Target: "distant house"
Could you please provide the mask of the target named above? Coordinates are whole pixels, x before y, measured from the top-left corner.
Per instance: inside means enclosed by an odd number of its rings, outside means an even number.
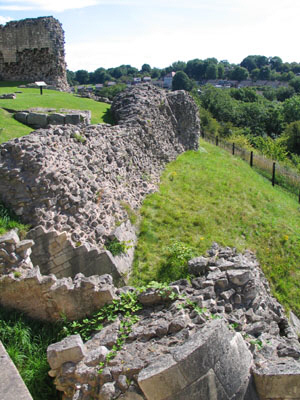
[[[163,88],[163,82],[164,84],[163,80],[153,80],[152,83],[153,85]]]
[[[164,77],[163,82],[163,86],[164,88],[168,88],[168,89],[172,88],[172,83],[173,77],[174,77],[176,73],[175,72],[171,72],[169,73]]]
[[[97,90],[101,90],[103,88],[103,84],[96,84],[95,87],[96,92]]]
[[[150,82],[151,81],[151,77],[147,76],[145,76],[144,78],[143,76],[143,81],[146,82]]]
[[[112,86],[116,85],[116,82],[112,81],[108,81],[107,84],[107,86],[111,87]]]
[[[134,77],[133,80],[133,84],[137,84],[141,83],[141,78],[139,77]]]

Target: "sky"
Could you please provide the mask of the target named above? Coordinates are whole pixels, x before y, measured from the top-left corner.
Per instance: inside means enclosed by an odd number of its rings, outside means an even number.
[[[202,59],[212,57],[238,64],[248,55],[280,56],[284,62],[300,62],[300,46],[298,46],[300,6],[300,0],[90,0],[0,0],[0,25],[9,21],[51,15],[61,21],[65,34],[65,44],[67,68],[73,71],[84,69],[91,72],[100,67],[107,68],[128,64],[139,69],[145,63],[153,67],[164,68],[179,60],[186,61],[197,58]]]

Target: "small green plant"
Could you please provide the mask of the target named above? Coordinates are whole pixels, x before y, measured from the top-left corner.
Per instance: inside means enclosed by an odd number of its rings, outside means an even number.
[[[19,271],[14,271],[13,275],[14,275],[15,278],[20,278],[21,276],[21,272]]]
[[[115,321],[118,316],[123,316],[123,318],[128,318],[142,308],[142,306],[137,300],[137,293],[133,292],[121,293],[120,299],[113,300],[112,304],[107,304],[98,311],[93,314],[89,317],[87,317],[81,320],[71,321],[65,321],[61,333],[61,337],[68,336],[74,334],[79,334],[85,341],[90,339],[92,334],[103,329],[104,323],[109,322]]]
[[[75,247],[77,247],[81,246],[82,243],[79,241],[78,240],[75,244]]]
[[[84,144],[86,142],[86,138],[78,133],[75,133],[74,136],[73,136],[76,141]]]
[[[106,241],[105,245],[106,249],[110,251],[113,256],[118,256],[116,255],[125,254],[131,247],[132,249],[131,240],[127,241],[120,241],[116,238],[114,238],[114,239]]]
[[[138,216],[137,214],[127,202],[121,201],[120,204],[124,209],[125,210],[132,225],[135,225],[137,222]]]
[[[186,278],[188,276],[187,261],[194,257],[194,252],[192,248],[186,244],[182,242],[176,240],[172,240],[170,245],[165,248],[166,256],[166,260],[161,266],[158,272],[159,280],[169,282],[177,280],[182,278]]]
[[[255,340],[250,340],[250,343],[256,347],[258,349],[256,350],[261,350],[263,346],[263,342],[259,339],[253,339]]]

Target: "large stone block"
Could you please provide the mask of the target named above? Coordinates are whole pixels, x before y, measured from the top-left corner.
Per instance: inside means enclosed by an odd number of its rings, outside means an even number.
[[[49,346],[47,350],[47,359],[51,369],[56,369],[60,367],[63,363],[68,362],[72,362],[76,363],[83,359],[85,355],[86,351],[80,335],[72,335],[67,337],[61,341],[56,343]]]
[[[51,125],[63,125],[65,122],[65,116],[64,114],[56,113],[51,113],[53,114],[49,114],[48,119],[48,123]]]
[[[47,116],[46,114],[38,113],[29,113],[27,119],[27,124],[36,128],[44,128],[48,125]]]
[[[247,383],[250,379],[250,368],[252,364],[252,356],[243,340],[242,336],[229,330],[224,321],[213,321],[206,324],[203,329],[198,332],[182,346],[178,346],[170,355],[163,357],[143,370],[139,373],[138,383],[148,400],[195,399],[211,400],[220,399],[232,399],[234,395],[239,394],[239,398],[242,399],[247,390]]]
[[[18,371],[10,358],[7,353],[1,341],[0,342],[0,369],[1,373],[0,384],[0,399],[7,400],[32,400],[32,398]]]
[[[147,399],[164,400],[162,399],[173,398],[179,392],[189,384],[183,375],[177,363],[170,354],[161,358],[143,370],[141,372],[138,377],[138,383]]]
[[[288,399],[296,400],[300,399],[300,362],[293,360],[287,361],[286,359],[278,362],[270,362],[260,369],[256,368],[253,370],[253,374],[257,391],[259,395],[260,400],[270,400],[268,399],[277,400],[290,400]]]

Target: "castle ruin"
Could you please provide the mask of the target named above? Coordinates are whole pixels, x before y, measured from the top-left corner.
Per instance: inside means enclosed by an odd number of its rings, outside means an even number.
[[[26,81],[30,82],[39,81],[45,81],[48,85],[52,85],[64,90],[68,87],[66,75],[66,68],[64,46],[64,32],[61,24],[57,19],[51,17],[42,17],[9,22],[5,25],[0,25],[0,79],[11,81]]]

